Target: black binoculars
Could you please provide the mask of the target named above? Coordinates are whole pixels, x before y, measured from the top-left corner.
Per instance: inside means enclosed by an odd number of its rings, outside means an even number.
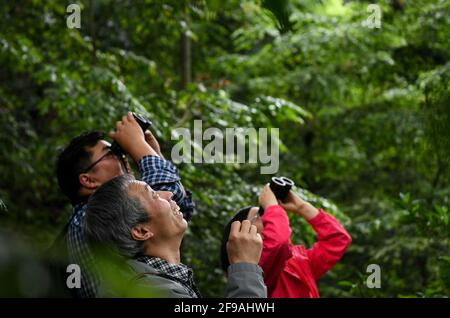
[[[294,184],[295,184],[293,181],[286,177],[272,177],[271,181],[269,185],[272,191],[277,199],[283,201],[286,197]],[[264,211],[263,207],[259,207],[258,214],[263,217]]]
[[[145,132],[152,124],[152,122],[142,115],[138,114],[137,114],[133,112],[133,116],[143,131],[145,134]],[[125,153],[123,150],[116,141],[113,141],[111,145],[111,151],[112,151],[119,156],[122,157]]]
[[[278,200],[282,200],[285,199],[294,184],[294,182],[288,178],[286,177],[272,177],[270,184],[270,187],[272,191],[275,195]]]

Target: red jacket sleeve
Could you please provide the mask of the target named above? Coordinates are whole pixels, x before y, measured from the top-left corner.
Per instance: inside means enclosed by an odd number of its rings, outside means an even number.
[[[262,268],[264,272],[264,276],[266,284],[269,290],[273,287],[278,277],[286,262],[291,256],[291,243],[290,239],[291,233],[288,217],[284,209],[278,205],[274,205],[266,208],[262,218],[264,228],[262,233],[263,237],[263,249],[259,264]]]
[[[329,270],[337,263],[353,240],[347,232],[335,218],[321,209],[320,208],[319,214],[309,221],[317,235],[317,241],[311,248],[307,250],[307,254],[310,261],[311,269],[316,280],[320,278],[323,274]]]

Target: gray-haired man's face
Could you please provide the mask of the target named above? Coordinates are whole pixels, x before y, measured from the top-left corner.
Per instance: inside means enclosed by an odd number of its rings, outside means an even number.
[[[182,236],[187,228],[187,223],[176,202],[172,200],[172,193],[167,191],[154,191],[149,185],[144,182],[135,180],[131,182],[128,187],[128,194],[139,199],[140,202],[149,216],[150,220],[148,223],[149,228],[153,234],[153,238],[158,239],[171,238],[175,236]]]

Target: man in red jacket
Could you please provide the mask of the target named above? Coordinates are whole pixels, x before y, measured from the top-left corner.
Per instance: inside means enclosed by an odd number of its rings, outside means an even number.
[[[317,209],[291,191],[283,202],[278,202],[270,187],[266,185],[261,192],[259,198],[259,204],[264,210],[263,216],[259,216],[257,207],[243,208],[231,221],[247,219],[251,220],[263,237],[263,250],[259,264],[264,272],[264,278],[270,298],[316,298],[320,297],[316,282],[320,277],[337,263],[351,243],[351,237],[335,218],[321,209]],[[317,241],[312,247],[308,249],[301,245],[293,245],[290,239],[291,231],[286,210],[290,211],[305,218],[312,226],[317,235]],[[228,262],[226,254],[222,253],[222,267],[226,266]],[[228,225],[225,230],[225,238],[230,230]],[[222,243],[222,252],[225,244]]]

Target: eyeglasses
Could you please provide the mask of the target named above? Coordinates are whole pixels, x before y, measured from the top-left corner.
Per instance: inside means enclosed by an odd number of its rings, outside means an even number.
[[[252,225],[253,223],[253,222],[260,218],[264,213],[264,209],[261,207],[260,206],[256,214],[249,220]]]
[[[253,222],[260,218],[260,217],[259,213],[257,213],[249,220],[252,225],[253,223]]]
[[[113,155],[116,156],[118,155],[115,153],[109,148],[107,152],[97,160],[87,167],[82,173],[85,173],[92,169],[92,168],[105,158]]]

